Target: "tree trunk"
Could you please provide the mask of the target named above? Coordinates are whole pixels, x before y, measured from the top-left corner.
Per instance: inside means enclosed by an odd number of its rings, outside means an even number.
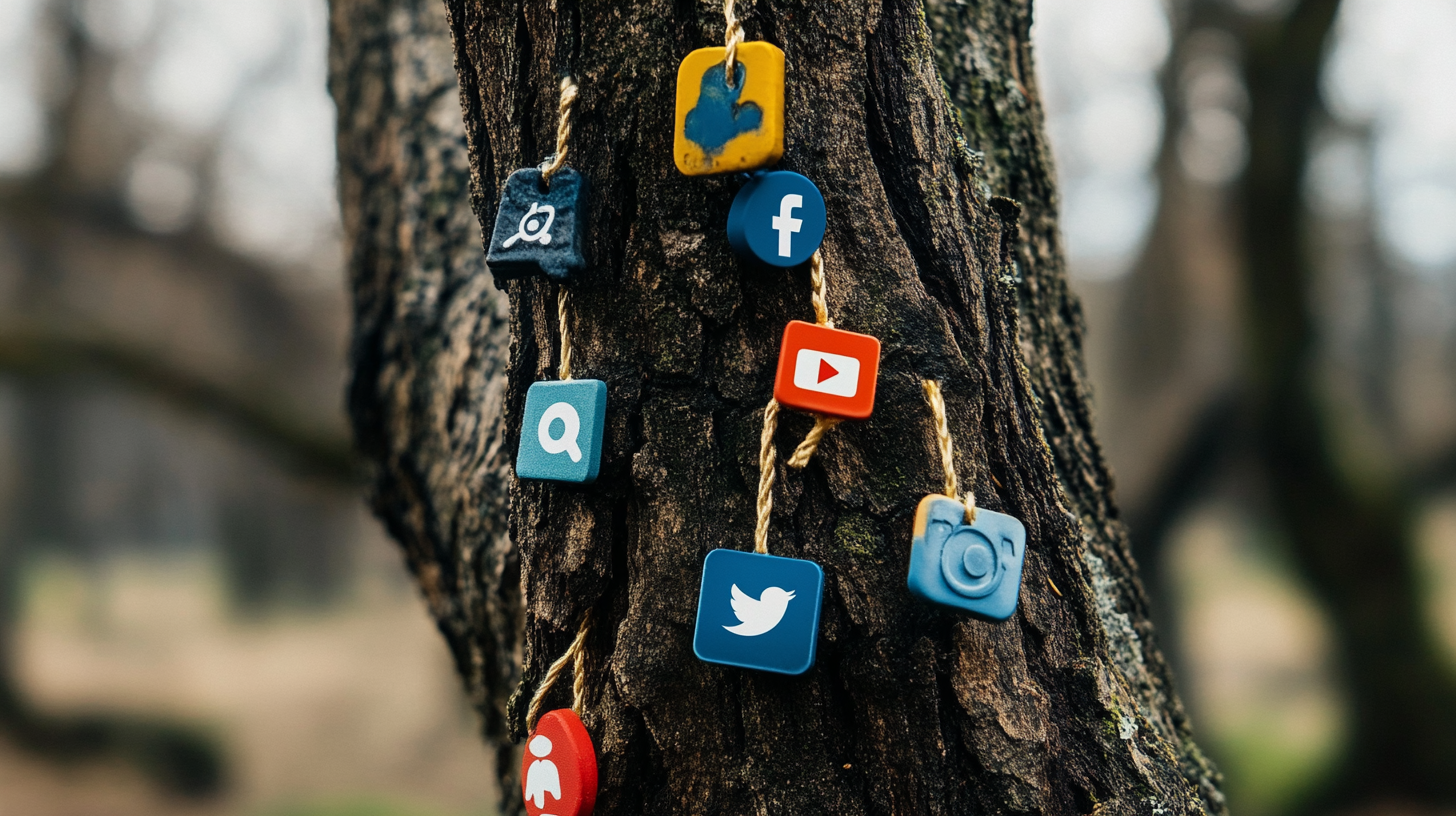
[[[735,260],[723,229],[740,177],[684,178],[671,163],[675,67],[692,48],[722,43],[722,10],[704,3],[592,4],[450,0],[476,217],[490,226],[505,177],[553,152],[559,75],[579,82],[568,163],[592,182],[591,267],[571,283],[574,372],[608,383],[608,420],[600,478],[588,486],[508,479],[527,386],[556,377],[556,285],[537,278],[509,284],[510,362],[502,366],[503,326],[476,245],[462,251],[460,155],[440,130],[445,85],[419,58],[436,39],[424,3],[334,0],[333,90],[340,107],[341,178],[358,319],[350,406],[362,448],[376,467],[375,507],[399,539],[488,727],[523,737],[526,702],[589,611],[597,622],[586,642],[586,717],[602,766],[597,813],[1221,813],[1217,777],[1193,744],[1152,631],[1091,426],[1080,354],[1080,315],[1063,276],[1050,167],[1029,56],[1029,7],[1016,3],[755,4],[740,10],[749,38],[773,41],[788,57],[786,152],[779,166],[809,175],[826,195],[828,304],[838,327],[878,336],[884,347],[875,416],[832,430],[807,469],[778,468],[769,552],[820,563],[826,584],[817,663],[806,675],[785,678],[698,662],[690,646],[703,557],[713,548],[752,549],[760,433],[784,324],[811,317],[807,268],[767,271]],[[941,488],[934,427],[919,384],[924,377],[943,382],[960,476],[984,507],[1013,514],[1027,525],[1028,550],[1018,613],[996,624],[917,603],[904,589],[912,517],[920,498]],[[782,463],[813,421],[786,411],[776,438]],[[521,643],[524,670],[511,706],[499,710]],[[509,751],[498,768],[507,805],[518,809]],[[515,640],[517,580],[524,599],[524,639]],[[510,540],[498,528],[509,484]],[[547,704],[566,705],[569,684],[561,683]]]
[[[516,553],[506,533],[511,443],[502,434],[506,352],[510,344],[505,299],[491,283],[469,197],[470,177],[444,8],[429,0],[333,0],[331,16],[330,88],[339,108],[340,199],[350,246],[349,268],[355,304],[349,406],[358,446],[373,469],[371,504],[404,549],[408,563],[446,640],[490,741],[504,737],[506,701],[519,679],[522,602]],[[501,755],[500,776],[509,776],[512,763],[508,750]]]
[[[1451,806],[1456,800],[1456,680],[1443,657],[1420,591],[1415,554],[1416,496],[1408,474],[1346,465],[1322,377],[1312,302],[1319,261],[1310,240],[1303,181],[1311,138],[1322,112],[1318,83],[1326,44],[1338,9],[1338,0],[1302,0],[1284,18],[1249,29],[1245,37],[1245,77],[1250,93],[1250,160],[1241,183],[1243,242],[1255,440],[1276,516],[1298,565],[1331,616],[1338,638],[1339,659],[1350,697],[1351,729],[1339,768],[1310,809],[1401,802]]]

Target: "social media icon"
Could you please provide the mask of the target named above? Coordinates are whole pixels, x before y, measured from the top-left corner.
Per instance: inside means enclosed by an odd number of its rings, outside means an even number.
[[[557,709],[543,715],[526,745],[521,767],[522,791],[528,816],[590,816],[595,804],[598,785],[598,768],[594,747],[587,731],[577,715],[571,709]]]
[[[674,157],[677,168],[686,175],[706,175],[747,170],[773,165],[782,155],[784,147],[784,52],[768,42],[753,41],[738,45],[731,83],[726,68],[726,49],[720,46],[692,51],[680,64],[677,80]]]
[[[598,474],[604,429],[607,388],[601,380],[565,380],[533,383],[528,389],[516,465],[517,477],[577,482],[592,482]]]
[[[812,561],[717,548],[705,558],[694,639],[694,653],[705,662],[793,675],[802,674],[812,666],[816,651],[824,578],[822,568]]]
[[[786,327],[782,342],[773,396],[783,405],[803,411],[850,419],[865,419],[873,412],[880,351],[879,341],[875,337],[792,320]]]
[[[927,601],[967,611],[995,621],[1010,618],[1017,605],[1025,554],[1025,527],[1020,521],[1008,515],[978,508],[974,524],[966,524],[964,504],[944,496],[929,495],[920,502],[915,518],[907,586],[911,593]]]
[[[860,367],[859,360],[853,357],[803,348],[796,354],[793,381],[795,386],[802,389],[848,398],[854,397],[857,392]]]
[[[571,167],[563,167],[552,176],[549,187],[542,181],[542,172],[535,168],[517,170],[507,179],[487,254],[487,266],[499,280],[543,273],[554,279],[564,280],[586,268],[584,245],[586,229],[587,181]]]
[[[730,245],[741,258],[781,267],[792,267],[806,262],[822,244],[826,226],[825,202],[817,187],[805,176],[787,170],[755,173],[738,192],[730,209],[727,229]]]
[[[507,250],[520,241],[539,243],[543,246],[549,245],[552,240],[550,229],[555,217],[555,207],[551,205],[543,205],[537,202],[532,202],[529,209],[521,218],[517,233],[504,241],[501,246]]]
[[[757,599],[750,597],[734,584],[731,588],[731,606],[740,623],[734,626],[723,626],[726,630],[740,636],[753,637],[769,632],[778,625],[787,610],[788,603],[795,598],[795,593],[778,587],[767,587]]]

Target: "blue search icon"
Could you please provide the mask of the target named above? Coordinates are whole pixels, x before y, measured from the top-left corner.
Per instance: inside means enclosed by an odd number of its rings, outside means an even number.
[[[601,380],[568,380],[533,383],[528,390],[516,463],[516,476],[523,478],[576,482],[592,482],[598,475],[603,438],[607,388]]]

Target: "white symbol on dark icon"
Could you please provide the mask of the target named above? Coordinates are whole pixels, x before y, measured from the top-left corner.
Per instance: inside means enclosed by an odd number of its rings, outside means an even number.
[[[522,217],[518,226],[518,232],[503,242],[502,248],[509,249],[520,241],[535,242],[544,246],[550,244],[552,240],[550,230],[554,220],[556,210],[554,206],[538,204],[533,202],[526,214]],[[543,225],[541,216],[545,216]]]
[[[578,438],[580,430],[580,417],[574,406],[566,402],[556,402],[547,408],[540,418],[538,425],[538,441],[542,449],[549,454],[567,453],[573,462],[581,462],[582,454],[578,444]],[[560,437],[552,437],[551,432],[553,423],[558,420],[563,424],[563,431]]]
[[[735,615],[740,621],[739,625],[722,627],[737,635],[750,637],[761,635],[774,629],[783,618],[789,602],[795,597],[795,593],[778,587],[768,587],[761,594],[760,599],[754,599],[742,591],[734,584],[731,589],[731,605]]]
[[[544,758],[549,755],[553,747],[551,740],[543,735],[538,735],[530,740],[528,747],[531,754],[537,758],[528,768],[524,796],[526,800],[535,800],[534,804],[538,810],[544,808],[547,794],[558,800],[562,797],[558,767],[551,760]]]
[[[803,207],[803,197],[799,194],[787,194],[781,199],[779,214],[771,218],[771,229],[778,231],[778,256],[783,257],[790,257],[792,253],[792,234],[799,232],[803,223],[802,219],[792,217],[793,210]]]

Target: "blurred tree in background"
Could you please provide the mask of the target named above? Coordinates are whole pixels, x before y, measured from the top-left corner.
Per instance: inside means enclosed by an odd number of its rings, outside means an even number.
[[[1323,787],[1309,791],[1298,807],[1315,813],[1396,803],[1452,806],[1456,794],[1456,672],[1437,634],[1416,542],[1421,504],[1443,485],[1452,444],[1450,415],[1434,428],[1414,423],[1409,398],[1451,406],[1449,362],[1422,373],[1446,382],[1445,394],[1413,394],[1400,380],[1419,335],[1401,327],[1400,279],[1373,223],[1370,126],[1331,116],[1322,83],[1340,3],[1330,0],[1265,5],[1190,0],[1172,6],[1170,55],[1162,69],[1163,139],[1156,165],[1161,196],[1150,235],[1125,291],[1121,379],[1141,403],[1119,401],[1135,422],[1173,428],[1142,493],[1128,507],[1139,558],[1157,576],[1175,523],[1212,493],[1232,487],[1268,523],[1328,616],[1350,718],[1343,748]],[[1320,184],[1365,185],[1364,199],[1335,219],[1322,210]],[[1177,599],[1164,587],[1159,604],[1170,623],[1176,616]],[[1218,365],[1207,365],[1210,344],[1222,344]],[[1315,158],[1346,162],[1346,167],[1315,167]]]
[[[12,173],[0,181],[0,370],[5,376],[6,493],[0,531],[0,734],[31,750],[66,761],[129,756],[166,787],[192,795],[214,794],[225,781],[221,746],[200,732],[154,718],[112,712],[60,715],[40,711],[18,685],[11,656],[24,575],[40,556],[62,554],[94,566],[129,549],[180,549],[214,536],[240,608],[256,608],[283,592],[325,599],[335,592],[349,560],[351,459],[337,408],[343,323],[341,294],[309,262],[328,270],[328,200],[308,225],[307,213],[272,213],[295,222],[294,247],[278,241],[276,226],[218,215],[244,194],[227,187],[256,182],[235,133],[254,127],[301,57],[297,43],[259,31],[256,43],[238,43],[236,86],[181,100],[165,86],[209,56],[177,52],[167,29],[199,24],[184,8],[165,16],[145,3],[6,3],[7,56],[32,76],[36,90],[29,108],[12,98],[6,114]],[[201,450],[172,430],[183,414],[195,414],[245,445]],[[299,158],[327,181],[326,155]],[[273,258],[250,250],[249,241],[271,247]]]

